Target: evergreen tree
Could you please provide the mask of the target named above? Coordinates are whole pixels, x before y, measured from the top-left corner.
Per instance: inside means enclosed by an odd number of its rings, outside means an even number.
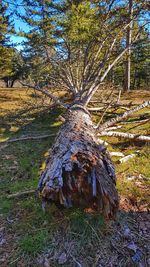
[[[54,52],[53,45],[55,41],[54,34],[54,19],[52,16],[53,11],[50,1],[46,0],[36,0],[32,1],[28,0],[23,0],[22,3],[24,6],[24,14],[22,15],[18,14],[19,17],[30,27],[30,31],[27,33],[22,32],[21,35],[25,37],[26,41],[24,41],[24,58],[28,68],[26,68],[26,77],[29,82],[34,82],[37,84],[46,84],[46,82],[49,78],[49,74],[51,69],[50,58]]]
[[[2,1],[0,1],[0,78],[1,78],[11,73],[11,60],[13,56],[14,50],[15,49],[11,48],[10,41],[10,34],[12,34],[14,33],[14,29],[12,20],[11,19],[11,14],[9,14],[8,9],[8,5],[2,3]]]

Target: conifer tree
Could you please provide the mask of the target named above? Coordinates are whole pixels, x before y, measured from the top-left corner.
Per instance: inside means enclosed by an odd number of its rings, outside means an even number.
[[[14,33],[14,29],[12,19],[11,21],[11,16],[8,11],[8,6],[1,1],[0,2],[0,77],[2,77],[6,75],[11,73],[11,59],[13,55],[14,50],[10,46],[10,34]]]

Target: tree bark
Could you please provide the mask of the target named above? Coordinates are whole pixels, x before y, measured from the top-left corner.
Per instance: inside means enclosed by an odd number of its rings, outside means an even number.
[[[118,208],[118,194],[115,185],[116,181],[115,170],[114,166],[106,149],[103,145],[98,143],[93,126],[90,115],[84,107],[79,105],[73,105],[67,113],[65,118],[65,122],[61,127],[57,136],[46,163],[46,167],[40,178],[38,189],[43,200],[53,202],[68,208],[74,205],[82,206],[86,208],[92,208],[96,211],[103,213],[106,218],[112,218],[115,214]]]

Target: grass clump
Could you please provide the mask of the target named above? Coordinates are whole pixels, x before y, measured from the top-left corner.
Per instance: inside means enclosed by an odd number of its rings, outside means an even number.
[[[49,235],[47,230],[41,230],[34,233],[27,234],[22,238],[20,239],[19,244],[18,244],[22,252],[29,254],[33,256],[37,255],[39,252],[43,251],[48,241]]]
[[[1,197],[0,200],[1,205],[0,209],[0,213],[5,214],[3,215],[7,215],[11,210],[13,206],[13,204],[12,200],[10,200],[4,197]]]

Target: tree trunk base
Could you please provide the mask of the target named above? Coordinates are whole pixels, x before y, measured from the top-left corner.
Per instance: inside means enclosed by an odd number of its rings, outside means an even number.
[[[65,122],[60,129],[55,141],[55,143],[52,148],[46,164],[46,168],[42,174],[39,183],[38,189],[43,200],[53,202],[61,205],[67,208],[71,207],[74,205],[83,206],[85,209],[90,207],[96,211],[103,213],[106,218],[113,218],[118,208],[118,194],[115,185],[116,181],[115,170],[114,166],[105,147],[97,142],[97,141],[91,119],[89,113],[81,106],[75,105],[67,112]]]

